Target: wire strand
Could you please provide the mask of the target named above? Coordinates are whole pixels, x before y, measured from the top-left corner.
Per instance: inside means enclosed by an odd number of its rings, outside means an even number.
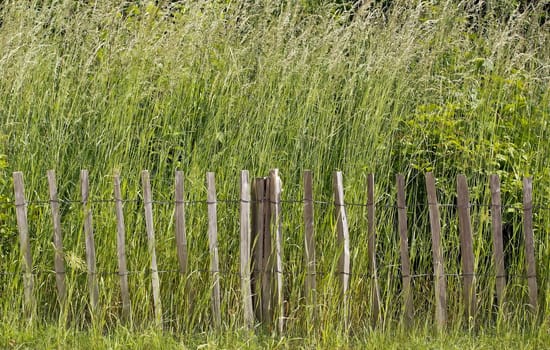
[[[21,204],[16,204],[14,200],[1,202],[0,205],[12,205],[16,207],[26,205],[46,205],[54,203],[63,204],[90,204],[90,205],[122,202],[123,203],[144,203],[143,199],[138,198],[134,199],[122,199],[111,198],[107,199],[88,199],[85,203],[80,199],[34,200],[28,200]],[[264,200],[251,200],[247,201],[240,199],[217,199],[216,203],[227,203],[231,204],[250,203],[290,204],[300,204],[311,203],[321,205],[329,205],[349,207],[369,207],[370,205],[366,203],[346,202],[339,204],[330,201],[295,199],[282,199],[278,201]],[[198,204],[212,204],[205,200],[201,200],[191,199],[182,201],[172,200],[153,200],[147,203],[164,205],[181,204],[191,205]],[[525,208],[522,203],[514,203],[512,204],[496,206],[502,209],[531,210],[550,210],[550,206],[541,205],[535,204]],[[376,203],[373,207],[382,208],[408,209],[412,207],[426,207],[434,204],[426,203],[416,203],[411,206],[399,207],[396,203],[388,204]],[[463,207],[468,208],[486,208],[491,209],[494,205],[490,204],[476,203],[471,203]],[[437,207],[444,207],[457,208],[461,207],[457,204],[453,203],[438,203]]]
[[[185,273],[178,269],[160,269],[158,270],[144,269],[142,270],[129,270],[125,272],[113,271],[97,271],[93,272],[81,271],[63,271],[41,270],[32,271],[30,274],[34,276],[41,275],[66,275],[70,274],[100,276],[116,275],[120,276],[141,274],[146,275],[154,273],[165,274],[175,273],[191,275],[197,273],[241,276],[241,272],[228,270],[220,270],[198,269],[192,270]],[[537,278],[537,275],[517,274],[496,275],[492,273],[445,273],[440,276],[447,277],[486,277],[505,278],[509,279],[516,278],[524,279]],[[297,273],[307,276],[314,276],[341,275],[354,276],[372,279],[376,277],[380,280],[380,273],[376,276],[372,273],[317,270],[313,273],[305,271]],[[254,273],[259,275],[266,274],[270,275],[275,274],[281,274],[289,276],[296,276],[295,268],[283,271],[275,269],[262,271],[254,268],[251,272],[251,277]],[[437,276],[432,273],[422,273],[418,274],[399,275],[403,278],[431,278]],[[0,275],[19,275],[23,276],[29,273],[22,271],[5,271],[0,271]],[[379,267],[377,271],[383,270],[386,267]]]

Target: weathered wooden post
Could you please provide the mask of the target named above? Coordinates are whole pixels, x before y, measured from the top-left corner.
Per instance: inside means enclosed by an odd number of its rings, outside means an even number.
[[[66,292],[66,287],[65,278],[66,280],[63,252],[63,245],[60,214],[59,211],[59,204],[57,186],[55,173],[52,169],[47,172],[50,200],[50,206],[52,214],[53,232],[53,240],[55,252],[54,257],[54,266],[56,277],[56,285],[58,297],[58,300],[62,314],[65,310]]]
[[[334,214],[337,226],[338,244],[340,252],[338,271],[341,279],[343,300],[344,320],[344,327],[348,330],[349,324],[349,298],[348,293],[350,277],[350,254],[349,231],[348,222],[345,207],[342,172],[337,171],[333,175],[334,212]]]
[[[208,194],[207,192],[208,218],[208,236],[210,256],[210,271],[212,279],[211,304],[212,314],[214,322],[214,326],[217,328],[221,328],[221,304],[220,289],[219,266],[218,241],[217,236],[217,198],[215,180],[215,174],[212,172],[208,172],[206,178]]]
[[[506,277],[504,263],[503,243],[502,232],[502,209],[501,202],[500,181],[498,175],[494,174],[490,176],[491,200],[491,215],[492,223],[493,245],[493,255],[496,272],[496,288],[497,300],[500,310],[504,303],[504,295],[506,283]]]
[[[34,282],[32,272],[32,259],[29,236],[29,232],[27,218],[27,205],[25,197],[23,177],[22,172],[14,172],[13,175],[16,215],[20,239],[20,248],[24,273],[23,275],[24,293],[24,311],[31,320],[35,311],[33,291]]]
[[[403,301],[404,307],[403,311],[404,315],[405,326],[409,328],[412,324],[414,311],[413,306],[413,296],[410,284],[411,284],[411,274],[408,239],[407,224],[407,213],[404,176],[402,174],[398,174],[396,178],[397,186],[397,198],[398,220],[398,227],[400,238],[400,247],[401,269],[403,288]]]
[[[378,282],[376,258],[376,225],[375,221],[374,182],[374,174],[367,174],[367,193],[368,239],[368,252],[369,262],[368,267],[371,278],[372,290],[372,320],[374,326],[380,321],[380,306],[381,302],[380,291]]]
[[[538,289],[536,277],[536,265],[534,247],[533,219],[532,182],[532,177],[526,177],[523,181],[523,226],[525,242],[525,255],[527,271],[527,277],[529,292],[529,303],[532,310],[535,314],[538,312]]]
[[[471,225],[470,214],[470,204],[468,187],[465,175],[457,175],[457,201],[459,225],[459,230],[461,250],[461,256],[463,283],[463,296],[466,316],[468,321],[475,318],[476,304],[474,265],[474,260]]]
[[[316,266],[315,245],[314,222],[313,189],[313,176],[311,171],[307,170],[304,173],[304,206],[303,211],[305,239],[305,257],[306,267],[305,292],[307,303],[312,309],[311,314],[311,318],[314,319],[316,315]]]
[[[119,173],[114,173],[114,190],[115,210],[117,221],[117,255],[119,280],[121,289],[122,309],[122,316],[125,321],[131,321],[131,307],[128,280],[128,273],[125,246],[125,227],[122,201],[120,177]]]
[[[433,265],[434,271],[435,296],[436,314],[436,322],[439,330],[443,330],[445,328],[447,320],[447,315],[446,278],[444,270],[444,265],[443,252],[441,244],[441,230],[440,217],[435,184],[435,179],[432,173],[428,172],[425,176],[428,197],[429,213],[432,236]]]
[[[160,328],[162,325],[162,307],[160,295],[160,282],[157,264],[156,254],[155,231],[154,233],[152,202],[153,204],[149,173],[146,169],[141,172],[145,216],[146,228],[148,239],[148,249],[151,260],[151,273],[153,297],[153,301],[156,325]]]
[[[281,192],[282,188],[281,179],[280,180],[278,169],[273,169],[270,173],[270,186],[271,194],[270,192],[271,211],[275,233],[275,250],[277,285],[277,306],[279,314],[278,321],[278,329],[281,334],[283,333],[285,320],[283,285],[283,246],[282,227],[281,212]]]
[[[96,258],[92,217],[92,213],[91,204],[88,202],[89,198],[89,185],[88,170],[81,170],[80,178],[81,184],[81,191],[84,220],[84,229],[85,237],[86,255],[88,274],[88,284],[90,296],[90,307],[92,316],[95,316],[97,309],[99,297],[99,291],[96,264]]]
[[[240,247],[240,264],[241,286],[241,291],[243,300],[244,320],[246,327],[251,328],[254,326],[254,315],[252,301],[251,285],[250,262],[250,234],[251,230],[250,211],[251,192],[250,191],[249,175],[247,170],[243,170],[241,173],[241,206],[240,222],[241,226]]]

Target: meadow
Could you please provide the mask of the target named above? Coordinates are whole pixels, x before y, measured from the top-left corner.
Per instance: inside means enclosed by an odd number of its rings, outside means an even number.
[[[483,8],[457,1],[378,1],[357,10],[345,2],[297,1],[124,2],[120,5],[99,1],[0,1],[0,347],[96,346],[103,347],[253,347],[492,348],[496,347],[543,348],[550,340],[550,20],[544,1],[521,7],[519,1],[486,1]],[[219,199],[239,199],[239,171],[247,168],[253,177],[266,176],[271,168],[279,168],[283,182],[283,227],[288,317],[284,336],[260,324],[252,332],[243,329],[239,268],[239,205],[229,201],[218,206],[220,262],[230,272],[222,276],[222,330],[213,330],[210,309],[209,263],[206,207],[200,203],[185,208],[190,274],[163,273],[160,280],[164,314],[161,328],[154,326],[148,252],[139,172],[148,168],[152,180],[159,270],[171,271],[177,268],[173,216],[174,170],[184,171],[186,201],[206,200],[205,173],[215,172]],[[344,175],[346,203],[366,203],[366,174],[375,173],[377,213],[377,256],[382,294],[382,322],[372,328],[368,276],[351,276],[350,332],[343,327],[338,278],[329,273],[319,277],[318,318],[310,320],[302,292],[305,275],[301,202],[303,171],[313,170],[315,200],[332,202],[332,172],[339,169]],[[403,329],[395,198],[395,174],[406,175],[411,259],[416,274],[429,274],[433,269],[424,173],[432,171],[436,176],[440,204],[456,203],[456,174],[465,174],[469,183],[479,303],[475,322],[463,318],[460,279],[449,275],[449,324],[442,334],[434,330],[432,279],[415,279],[415,321],[412,330]],[[23,288],[12,179],[13,171],[23,171],[27,198],[37,306],[31,320],[23,315]],[[507,246],[507,305],[496,309],[492,254],[489,175],[500,175]],[[101,272],[99,310],[93,316],[89,309],[79,177],[81,168],[89,170],[98,266]],[[117,271],[114,204],[100,201],[113,198],[113,172],[121,173],[126,227],[132,322],[120,319],[121,306]],[[533,177],[535,246],[540,310],[534,315],[528,311],[522,227],[522,181],[525,176]],[[56,303],[51,221],[46,173],[50,168],[56,170],[61,206],[69,304]],[[338,257],[332,207],[320,204],[314,208],[319,271],[333,271]],[[367,213],[363,206],[348,207],[353,272],[367,272]],[[448,274],[460,274],[458,223],[453,206],[441,206],[444,253]]]

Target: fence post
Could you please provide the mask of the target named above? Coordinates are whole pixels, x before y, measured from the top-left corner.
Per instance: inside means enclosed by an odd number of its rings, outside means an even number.
[[[252,190],[252,199],[253,203],[252,210],[252,249],[253,253],[252,272],[252,289],[253,303],[256,316],[259,321],[263,322],[262,307],[261,308],[263,296],[261,291],[262,287],[262,280],[261,276],[263,269],[263,257],[264,208],[264,203],[263,199],[265,194],[264,191],[265,189],[264,178],[256,178],[253,183]]]
[[[263,321],[271,324],[273,316],[273,293],[272,289],[273,267],[272,241],[271,230],[271,224],[272,220],[271,215],[271,188],[269,176],[264,179],[264,197],[262,198],[263,210],[263,230],[262,265],[262,275],[261,279],[262,311]]]
[[[533,209],[532,192],[532,177],[527,177],[523,179],[523,226],[525,242],[525,254],[527,270],[527,276],[529,291],[529,302],[533,312],[536,314],[538,310],[538,290],[536,276],[536,265],[534,249],[533,218],[532,207]]]
[[[115,172],[113,180],[114,189],[115,211],[117,222],[117,255],[119,280],[121,289],[122,309],[122,316],[125,321],[131,321],[131,306],[129,293],[128,276],[125,248],[125,227],[121,192],[120,175]]]
[[[162,308],[160,294],[160,283],[156,258],[155,235],[153,221],[152,201],[152,197],[149,172],[144,169],[141,173],[142,184],[143,188],[143,196],[145,216],[146,227],[148,239],[148,249],[151,259],[151,271],[154,309],[156,325],[160,327],[162,324]]]
[[[343,184],[342,172],[338,171],[333,173],[334,212],[335,219],[337,226],[338,243],[339,249],[342,249],[339,259],[338,273],[340,274],[342,286],[344,318],[344,326],[347,330],[349,323],[349,304],[348,306],[349,299],[348,294],[350,275],[350,257],[349,234],[349,228],[345,208]]]
[[[215,181],[215,174],[212,172],[207,172],[206,180],[207,184],[208,225],[208,234],[210,257],[210,271],[213,281],[211,295],[211,306],[214,325],[217,329],[221,327],[221,309],[220,292],[219,269],[218,243],[217,238],[217,199]]]
[[[396,178],[397,186],[397,198],[398,220],[398,227],[400,238],[400,255],[402,268],[401,271],[402,275],[403,291],[404,317],[406,327],[408,328],[412,325],[414,309],[413,308],[413,294],[410,286],[411,282],[411,274],[408,243],[407,220],[407,213],[404,176],[402,174],[398,174]]]
[[[59,209],[58,193],[55,172],[54,170],[48,170],[47,173],[49,189],[50,202],[50,206],[52,214],[53,232],[53,240],[55,253],[54,254],[54,266],[56,277],[56,285],[58,297],[58,300],[61,310],[62,315],[65,309],[66,291],[66,284],[65,282],[66,274],[63,257],[63,245],[61,223]]]
[[[313,320],[316,315],[316,266],[315,245],[314,222],[313,188],[313,176],[311,170],[306,170],[304,173],[304,206],[303,211],[305,240],[305,253],[306,269],[305,290],[306,300],[308,304],[312,309],[311,314]]]
[[[500,309],[503,307],[504,301],[504,292],[506,284],[506,277],[504,263],[503,243],[502,232],[502,215],[500,181],[498,175],[494,174],[490,176],[491,199],[491,213],[492,223],[493,245],[493,254],[496,272],[496,285],[497,301]]]
[[[433,173],[429,172],[425,175],[427,191],[429,208],[430,225],[432,234],[432,243],[435,291],[436,319],[437,325],[439,330],[444,330],[447,320],[447,315],[446,306],[447,302],[446,293],[446,279],[444,269],[443,253],[441,243],[441,234],[440,215],[439,211],[434,177]]]
[[[374,191],[374,174],[367,174],[367,194],[368,238],[369,273],[371,277],[372,289],[372,298],[373,326],[380,321],[380,292],[377,275],[376,254],[376,231],[375,214]]]
[[[470,214],[470,205],[469,192],[466,177],[461,174],[457,176],[457,204],[459,224],[459,231],[461,250],[461,257],[463,281],[463,294],[466,317],[468,321],[475,318],[476,308],[476,294],[474,268],[474,259],[472,237]]]
[[[14,172],[13,175],[16,215],[20,239],[20,247],[23,265],[24,275],[23,273],[24,295],[25,300],[24,307],[25,312],[31,319],[35,311],[33,293],[33,286],[34,284],[32,272],[32,258],[29,238],[29,234],[27,218],[27,205],[24,191],[23,172]]]
[[[96,259],[94,237],[92,219],[92,213],[91,204],[88,203],[89,193],[89,185],[88,170],[81,170],[80,177],[82,202],[84,217],[84,227],[86,251],[86,256],[88,272],[88,281],[90,297],[91,314],[94,316],[97,308],[99,296],[98,283],[96,265]]]
[[[241,205],[240,226],[241,230],[240,243],[240,264],[241,286],[241,291],[243,299],[244,316],[244,320],[246,327],[251,328],[254,326],[254,316],[252,302],[250,271],[250,233],[251,229],[250,214],[250,206],[251,196],[249,180],[249,175],[247,170],[243,170],[241,173]]]
[[[275,239],[276,266],[277,286],[277,304],[279,312],[278,327],[279,332],[282,334],[284,329],[284,321],[285,317],[284,308],[283,281],[283,245],[281,211],[281,193],[282,185],[278,169],[273,169],[270,173],[270,190],[271,212],[273,216],[273,222],[276,234]]]
[[[187,273],[188,259],[187,246],[185,216],[184,189],[184,180],[182,171],[175,171],[175,185],[174,183],[175,190],[175,233],[177,254],[179,266],[180,275],[186,275]]]

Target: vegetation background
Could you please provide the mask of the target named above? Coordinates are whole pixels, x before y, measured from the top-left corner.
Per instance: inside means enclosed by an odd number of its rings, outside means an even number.
[[[63,346],[92,344],[107,347],[132,345],[240,347],[307,347],[384,346],[439,347],[454,341],[462,347],[500,346],[539,347],[549,344],[550,270],[550,26],[548,1],[408,1],[404,0],[352,1],[132,1],[6,0],[0,2],[0,298],[0,347],[39,347],[42,341]],[[303,169],[314,170],[316,199],[331,201],[331,171],[343,170],[347,203],[365,203],[366,173],[376,173],[379,275],[383,293],[383,324],[376,329],[370,328],[369,278],[359,275],[352,277],[352,335],[346,335],[335,316],[341,313],[336,280],[330,273],[319,281],[320,312],[315,324],[308,318],[301,287],[305,275],[300,205],[284,204],[285,265],[289,311],[286,338],[270,337],[270,330],[258,328],[256,335],[239,330],[243,322],[237,275],[222,275],[223,334],[211,333],[208,274],[196,272],[185,278],[169,273],[161,275],[165,333],[151,328],[153,319],[145,228],[140,202],[126,204],[127,250],[130,275],[133,324],[121,324],[118,276],[106,273],[100,280],[100,313],[91,322],[88,309],[81,207],[70,201],[62,205],[65,259],[71,304],[63,314],[55,300],[51,219],[48,204],[46,170],[56,169],[61,199],[79,201],[79,169],[90,169],[92,199],[112,199],[112,172],[122,172],[124,198],[140,199],[139,170],[151,170],[154,199],[171,201],[174,169],[184,170],[188,200],[205,200],[205,171],[216,171],[219,198],[237,199],[239,170],[248,168],[253,176],[265,176],[270,168],[280,168],[284,185],[283,199],[301,199]],[[398,241],[395,224],[395,173],[406,175],[409,213],[411,257],[415,272],[431,273],[431,250],[423,175],[427,171],[435,172],[441,203],[455,203],[456,174],[466,173],[471,191],[479,306],[475,325],[462,319],[460,280],[449,276],[449,342],[433,334],[432,284],[430,278],[415,280],[416,336],[401,329]],[[36,283],[37,311],[31,323],[19,318],[22,305],[21,263],[15,221],[11,175],[16,170],[24,171],[28,208]],[[504,206],[509,304],[501,313],[495,311],[492,271],[488,176],[495,173],[501,177]],[[533,176],[535,204],[534,214],[540,313],[532,317],[525,306],[526,297],[525,274],[521,220],[522,177]],[[97,203],[93,208],[99,271],[116,272],[116,232],[113,203]],[[197,205],[186,208],[191,271],[207,270],[209,264],[205,206]],[[238,206],[229,204],[219,206],[220,258],[229,271],[238,271]],[[331,207],[316,206],[318,270],[331,271],[337,258]],[[160,269],[171,270],[177,267],[173,233],[173,206],[154,206]],[[363,207],[349,207],[353,271],[366,272],[366,213]],[[442,207],[444,249],[447,273],[460,273],[456,216],[452,207]],[[198,286],[191,295],[183,286]]]

